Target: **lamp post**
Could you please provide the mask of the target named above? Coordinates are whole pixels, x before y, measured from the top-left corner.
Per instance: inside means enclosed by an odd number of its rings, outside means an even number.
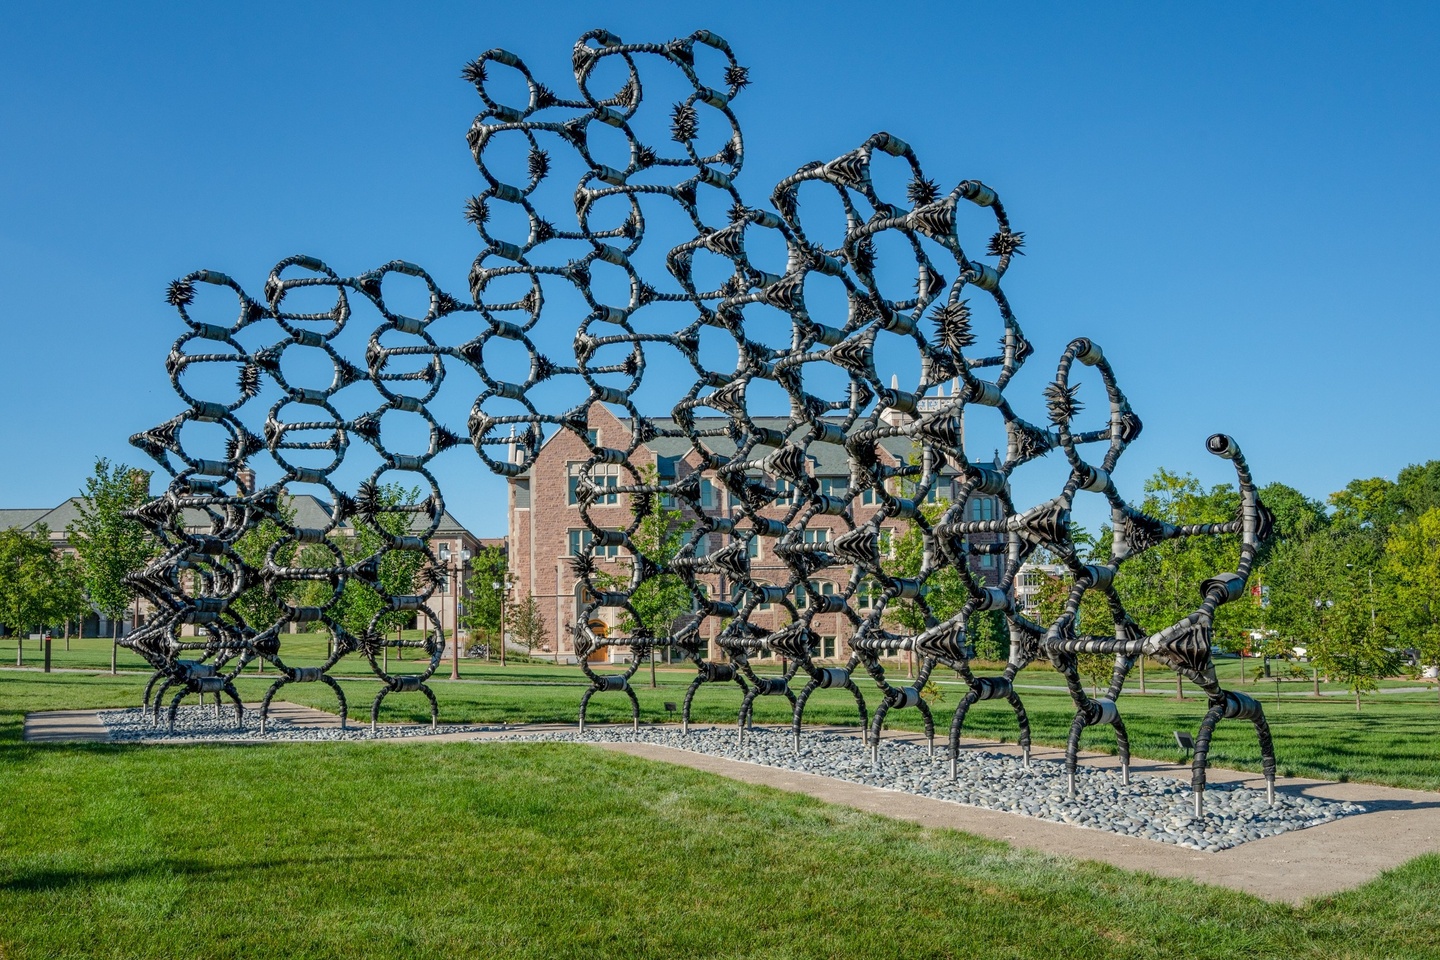
[[[499,634],[500,656],[500,664],[503,669],[506,665],[505,618],[505,595],[504,584],[499,581],[492,581],[492,586],[499,594],[499,611],[500,615]]]
[[[452,670],[450,680],[460,680],[459,664],[459,567],[452,559],[447,569],[449,580],[450,591],[453,597],[453,606],[451,660]]]

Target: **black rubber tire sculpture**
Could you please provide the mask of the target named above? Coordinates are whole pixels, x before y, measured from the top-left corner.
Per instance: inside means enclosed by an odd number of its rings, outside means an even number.
[[[743,740],[757,697],[785,697],[798,747],[807,703],[817,689],[849,690],[874,763],[890,712],[917,710],[933,747],[935,720],[922,691],[937,668],[953,669],[969,688],[951,718],[948,742],[954,777],[965,716],[980,701],[1005,700],[1014,711],[1027,761],[1031,730],[1014,679],[1040,657],[1064,675],[1076,710],[1065,755],[1072,786],[1084,730],[1112,726],[1128,777],[1128,736],[1116,702],[1137,656],[1154,657],[1206,691],[1208,706],[1194,755],[1195,808],[1201,810],[1210,735],[1222,718],[1252,721],[1273,786],[1274,752],[1260,704],[1219,686],[1210,655],[1215,608],[1240,597],[1270,522],[1236,441],[1216,434],[1207,449],[1234,464],[1243,505],[1231,522],[1177,527],[1143,514],[1119,495],[1112,473],[1141,428],[1100,346],[1084,337],[1069,343],[1045,392],[1046,422],[1027,420],[1011,406],[1006,387],[1032,351],[1000,285],[1023,244],[994,188],[970,179],[942,191],[904,140],[883,131],[831,161],[807,163],[771,190],[767,207],[748,205],[736,185],[746,154],[733,104],[750,79],[724,40],[706,30],[666,43],[629,44],[599,29],[576,42],[571,97],[539,82],[516,54],[491,49],[463,69],[484,104],[467,137],[483,187],[465,206],[482,246],[471,268],[469,303],[443,292],[423,269],[400,260],[356,277],[340,277],[312,256],[282,260],[255,299],[226,275],[202,270],[173,283],[168,297],[186,324],[167,365],[186,412],[132,439],[174,476],[167,493],[136,513],[165,549],[134,581],[159,613],[125,642],[155,665],[155,710],[164,694],[227,694],[240,710],[232,679],[258,656],[280,671],[259,712],[286,683],[325,681],[346,701],[328,671],[358,651],[381,681],[370,721],[390,693],[423,693],[439,713],[428,683],[445,645],[429,600],[442,574],[428,545],[444,506],[428,463],[464,440],[493,472],[513,477],[529,469],[547,435],[570,430],[591,450],[575,487],[588,538],[572,565],[587,601],[574,620],[574,652],[590,684],[580,701],[580,726],[594,695],[624,693],[637,726],[642,709],[629,681],[643,658],[664,647],[696,666],[681,715],[687,730],[695,692],[706,683],[739,686],[738,736]],[[1113,584],[1124,562],[1166,540],[1226,535],[1239,541],[1237,566],[1205,580],[1192,614],[1153,632],[1131,618]],[[391,675],[377,658],[392,642],[377,625],[351,636],[335,614],[343,589],[354,581],[385,595],[385,612],[411,612],[430,624],[421,674]],[[663,636],[641,629],[598,636],[589,624],[605,608],[643,621],[631,599],[642,582],[677,577],[693,595],[695,612]],[[1032,622],[1016,604],[1019,568],[1042,548],[1069,571],[1065,611],[1051,624]],[[232,603],[244,590],[303,581],[330,585],[328,603],[285,608],[276,623],[246,624]],[[1068,528],[1073,504],[1085,493],[1106,499],[1115,543],[1108,564],[1082,562]],[[373,556],[307,567],[278,562],[288,546],[330,544],[348,522],[366,526],[383,544]],[[1070,475],[1054,499],[1023,509],[1011,501],[1011,475],[1052,450],[1066,458]],[[975,676],[967,634],[972,616],[1003,612],[1012,643],[1002,676]],[[646,556],[635,535],[661,497],[694,520],[675,557]],[[283,633],[290,623],[316,625],[333,635],[333,655],[319,668],[294,669],[280,658]],[[436,419],[448,368],[475,373],[482,385],[463,431]],[[925,542],[919,573],[901,577],[879,544],[884,523],[915,523]],[[278,497],[299,484],[327,493],[329,525],[305,530],[283,519]],[[852,657],[840,667],[816,663],[814,617],[825,612],[850,621]],[[991,464],[966,456],[961,415],[998,417],[1008,442]],[[404,596],[384,592],[377,571],[388,553],[422,552],[428,573]],[[851,473],[846,490],[822,489],[806,467],[812,449],[842,447]],[[659,438],[682,442],[692,453],[674,477],[645,474],[641,446]],[[958,571],[969,600],[944,620],[925,602],[929,582],[943,569]],[[1081,430],[1076,363],[1098,376],[1109,410],[1098,425]],[[213,366],[237,370],[238,397],[192,396],[187,372]],[[1077,653],[1115,655],[1107,696],[1088,697],[1077,672]],[[267,520],[282,527],[283,537],[259,566],[236,553],[238,538]],[[1113,616],[1113,636],[1081,635],[1077,611],[1087,590],[1103,595]],[[385,425],[418,417],[430,435],[427,448],[395,453]],[[654,70],[685,92],[658,121],[641,83]],[[387,507],[376,491],[399,475],[430,491],[417,507]],[[343,333],[359,311],[378,318],[361,359],[342,354]],[[622,415],[630,435],[592,439],[588,413],[601,404]],[[749,563],[757,539],[785,567],[785,582],[758,582]],[[353,446],[375,466],[353,493],[339,488],[340,467]],[[926,620],[920,632],[896,632],[885,611],[896,600],[914,601]],[[197,301],[228,293],[238,308],[227,325],[196,317]],[[588,659],[606,645],[630,648],[623,674],[599,674]],[[897,687],[881,661],[908,653],[919,659],[917,679]],[[621,496],[631,507],[628,525],[603,527],[592,508]],[[264,455],[279,477],[259,490],[239,482],[250,460]],[[920,508],[937,485],[954,483],[953,503],[936,522]],[[599,575],[600,552],[632,559],[628,584]],[[965,519],[971,493],[999,498],[998,517]],[[423,316],[391,307],[407,283],[423,288]],[[961,245],[977,216],[990,219],[983,257]],[[541,354],[574,321],[573,362]],[[877,455],[880,443],[907,441],[915,455],[897,467]],[[326,382],[301,383],[290,373],[301,359],[321,360]],[[760,607],[784,607],[790,622],[770,631],[751,621]],[[845,526],[833,541],[805,535],[821,515]],[[990,587],[971,570],[974,557],[992,557],[1001,574]],[[497,92],[501,72],[527,90],[524,102],[506,102]],[[987,315],[999,342],[992,354],[978,349],[976,327]],[[912,373],[906,390],[882,380],[879,364]],[[394,534],[385,512],[412,510],[409,532]],[[582,399],[563,410],[536,400],[560,395],[560,384]],[[656,393],[677,382],[666,417],[655,418]],[[664,247],[647,242],[647,222],[665,217]],[[716,624],[721,661],[709,660],[704,624]],[[550,312],[561,329],[540,328],[546,300],[573,305]],[[777,676],[756,672],[772,653],[787,663]],[[734,368],[715,367],[719,344],[734,348]],[[939,403],[920,401],[949,380],[958,387]],[[860,496],[879,507],[861,523],[852,508]],[[463,343],[437,340],[432,329],[465,330]],[[873,682],[880,702],[869,711],[859,681]],[[664,366],[637,400],[657,354]],[[182,624],[196,624],[203,636],[183,639]],[[670,141],[642,138],[659,124]],[[899,170],[904,196],[887,192]]]

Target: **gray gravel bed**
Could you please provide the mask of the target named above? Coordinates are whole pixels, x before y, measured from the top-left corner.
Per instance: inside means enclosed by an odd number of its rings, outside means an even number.
[[[495,740],[654,744],[727,759],[830,777],[850,782],[1212,852],[1364,812],[1364,806],[1278,792],[1274,808],[1268,805],[1264,791],[1226,783],[1211,784],[1206,791],[1204,817],[1193,817],[1193,792],[1187,782],[1164,777],[1134,777],[1126,786],[1117,772],[1082,765],[1077,774],[1077,798],[1068,798],[1064,763],[1035,759],[1027,769],[1019,758],[972,747],[962,751],[957,780],[950,783],[947,751],[941,746],[932,757],[923,744],[891,739],[881,746],[879,767],[873,767],[859,737],[813,732],[804,735],[797,755],[790,732],[753,728],[741,747],[734,728],[693,728],[685,735],[675,726],[648,726],[636,731],[621,727],[538,734],[514,733]],[[102,711],[98,716],[115,742],[333,742],[511,730],[505,726],[399,724],[381,725],[373,735],[367,723],[353,724],[348,728],[302,725],[272,717],[263,736],[253,713],[240,728],[228,706],[216,718],[213,707],[193,705],[180,708],[173,733],[142,708]]]
[[[617,728],[539,735],[517,735],[497,739],[559,741],[585,743],[645,743],[806,773],[968,805],[1018,814],[1211,852],[1364,812],[1362,805],[1277,792],[1274,808],[1269,805],[1264,791],[1226,783],[1207,785],[1204,817],[1193,817],[1193,791],[1187,782],[1157,776],[1133,777],[1127,786],[1117,772],[1082,765],[1077,772],[1077,799],[1068,798],[1064,762],[1033,759],[1028,770],[1019,758],[970,747],[962,750],[956,782],[949,782],[948,750],[938,746],[933,757],[923,744],[890,740],[881,745],[879,766],[872,768],[868,752],[857,737],[807,732],[796,754],[791,733],[757,728],[747,733],[745,746],[738,745],[735,728],[692,728],[687,735],[672,727],[650,727],[635,731]]]
[[[211,706],[190,705],[179,708],[173,733],[167,729],[167,710],[162,710],[159,724],[153,723],[151,712],[140,707],[101,712],[98,719],[107,727],[110,741],[123,742],[147,741],[184,742],[302,742],[357,741],[428,736],[439,734],[473,733],[504,729],[500,726],[442,725],[433,728],[426,724],[380,724],[372,736],[368,723],[351,722],[345,731],[338,727],[302,725],[273,717],[267,719],[265,734],[260,734],[258,713],[247,710],[243,727],[237,725],[233,706],[223,706],[217,719]]]

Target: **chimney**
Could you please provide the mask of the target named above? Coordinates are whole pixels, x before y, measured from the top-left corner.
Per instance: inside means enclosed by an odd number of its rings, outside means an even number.
[[[902,426],[910,422],[913,418],[902,412],[891,407],[887,407],[882,410],[880,420],[890,426]],[[892,390],[899,391],[898,375],[892,374],[890,386]]]
[[[243,466],[236,472],[236,483],[239,496],[249,496],[254,494],[255,490],[256,476],[253,470],[247,466]]]

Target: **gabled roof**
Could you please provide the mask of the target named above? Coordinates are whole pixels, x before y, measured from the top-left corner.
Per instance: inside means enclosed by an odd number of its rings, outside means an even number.
[[[55,508],[0,509],[0,530],[12,528],[29,531],[43,523],[52,535],[64,536],[69,525],[80,520],[79,505],[81,498],[70,498]],[[287,496],[288,503],[294,512],[294,521],[297,527],[316,529],[328,526],[331,521],[331,505],[310,494]],[[475,536],[446,510],[442,514],[435,536]],[[188,528],[201,530],[211,523],[203,511],[188,508],[184,512],[183,523]],[[411,526],[421,530],[428,526],[428,518],[417,514]],[[348,529],[353,525],[342,521],[340,529]]]

